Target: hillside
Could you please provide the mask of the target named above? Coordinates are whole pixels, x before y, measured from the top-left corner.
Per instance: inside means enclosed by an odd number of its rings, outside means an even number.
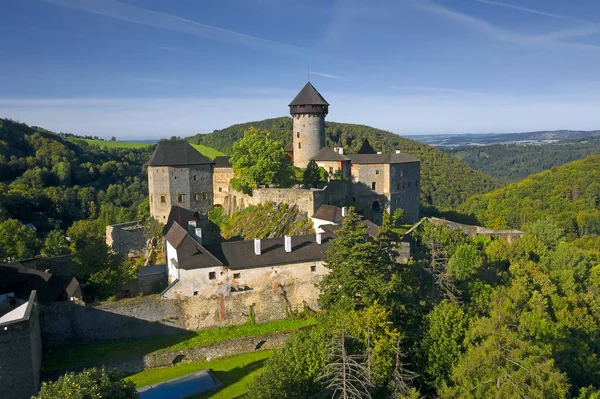
[[[401,137],[390,132],[362,125],[347,124],[332,122],[326,122],[326,146],[331,146],[340,139],[347,153],[352,153],[357,151],[366,137],[375,149],[385,152],[391,152],[397,149],[421,159],[421,175],[422,183],[421,196],[422,201],[440,208],[453,208],[462,203],[472,195],[487,192],[501,185],[497,180],[478,171],[437,149],[410,139]],[[252,126],[270,131],[275,139],[283,141],[286,145],[292,143],[292,119],[288,117],[277,118],[235,125],[209,134],[198,134],[187,139],[192,143],[203,145],[214,148],[225,153],[230,153],[234,142],[241,138],[245,130]]]
[[[302,235],[314,233],[312,220],[304,213],[299,211],[295,205],[282,203],[278,205],[270,203],[266,203],[255,206],[250,206],[228,217],[222,214],[222,208],[216,208],[215,211],[210,213],[210,219],[219,226],[221,235],[225,240],[238,239],[243,239],[283,237],[285,235]]]
[[[518,181],[532,174],[571,162],[595,154],[600,154],[600,136],[571,141],[562,141],[554,143],[527,145],[508,145],[498,144],[483,146],[466,146],[444,149],[444,151],[469,165],[475,169],[504,181]]]
[[[557,130],[555,131],[541,131],[517,133],[449,134],[415,135],[414,138],[419,141],[437,147],[449,147],[473,145],[480,145],[528,143],[546,143],[558,141],[566,141],[581,140],[587,138],[600,136],[600,130],[586,131]]]
[[[64,137],[40,128],[35,128],[6,119],[0,119],[0,187],[0,222],[12,218],[24,223],[32,223],[41,235],[56,229],[66,230],[75,220],[94,219],[109,223],[132,220],[140,216],[138,210],[143,211],[143,204],[147,203],[147,183],[142,166],[149,158],[154,146],[146,146],[142,148],[100,148],[83,141]]]
[[[573,234],[600,233],[600,155],[594,155],[581,160],[575,161],[531,176],[517,183],[510,184],[505,187],[487,194],[477,195],[469,199],[460,209],[464,213],[473,214],[484,226],[492,228],[521,228],[527,223],[546,217],[550,217],[556,220],[560,226]]]

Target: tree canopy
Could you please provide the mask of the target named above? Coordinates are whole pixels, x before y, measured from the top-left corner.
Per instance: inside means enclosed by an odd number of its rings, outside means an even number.
[[[282,142],[273,140],[269,132],[251,127],[244,134],[242,138],[233,145],[233,151],[230,160],[234,174],[231,184],[234,189],[243,192],[250,192],[261,185],[276,185],[284,188],[291,184],[293,175],[292,162],[285,152]]]

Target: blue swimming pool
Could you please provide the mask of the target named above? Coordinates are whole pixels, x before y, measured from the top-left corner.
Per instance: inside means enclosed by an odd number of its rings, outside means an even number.
[[[153,385],[140,388],[138,391],[141,399],[180,399],[212,389],[221,385],[219,381],[214,378],[208,370],[204,370],[195,373]]]

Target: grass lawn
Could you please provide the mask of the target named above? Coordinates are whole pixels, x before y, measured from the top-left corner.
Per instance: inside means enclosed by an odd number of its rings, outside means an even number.
[[[213,159],[217,156],[220,156],[227,155],[213,148],[198,144],[192,144],[192,146],[202,154],[211,159]]]
[[[253,325],[249,324],[183,333],[175,336],[101,344],[61,348],[53,350],[43,356],[43,371],[52,371],[99,364],[139,357],[156,351],[177,350],[194,347],[200,347],[237,338],[262,335],[268,333],[296,330],[300,328],[316,324],[316,319],[311,318],[307,320],[286,319]]]
[[[224,399],[235,398],[247,392],[246,386],[262,371],[265,361],[272,355],[273,351],[261,351],[237,355],[229,357],[216,359],[208,361],[181,364],[171,367],[146,370],[128,377],[127,378],[134,382],[138,388],[179,377],[198,371],[206,369],[211,369],[216,377],[223,383],[222,387],[218,390],[193,396],[194,399],[203,399],[207,398],[216,399]]]

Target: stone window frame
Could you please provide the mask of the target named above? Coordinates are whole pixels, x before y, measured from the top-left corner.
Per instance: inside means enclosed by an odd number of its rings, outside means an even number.
[[[185,203],[185,194],[183,193],[177,193],[177,203]]]
[[[298,149],[301,149],[301,144],[299,141],[298,145]]]
[[[214,271],[212,271],[208,273],[208,276],[209,280],[215,280],[216,278],[216,272]]]
[[[300,138],[300,133],[301,132],[297,131],[297,138]]]
[[[241,273],[239,272],[235,273],[233,273],[233,279],[240,279],[241,277]]]
[[[316,265],[312,265],[311,267],[310,265],[310,271],[312,272],[316,272]]]
[[[218,187],[218,192],[222,192],[222,187]]]
[[[380,170],[375,170],[375,175],[380,175]]]
[[[200,201],[200,193],[196,192],[194,192],[194,201]]]
[[[371,187],[372,191],[376,191],[376,182],[372,182]]]
[[[165,194],[159,194],[160,196],[160,203],[166,203],[167,201],[166,202],[167,195]]]
[[[206,191],[204,191],[200,194],[202,194],[202,200],[209,200],[209,193]]]

